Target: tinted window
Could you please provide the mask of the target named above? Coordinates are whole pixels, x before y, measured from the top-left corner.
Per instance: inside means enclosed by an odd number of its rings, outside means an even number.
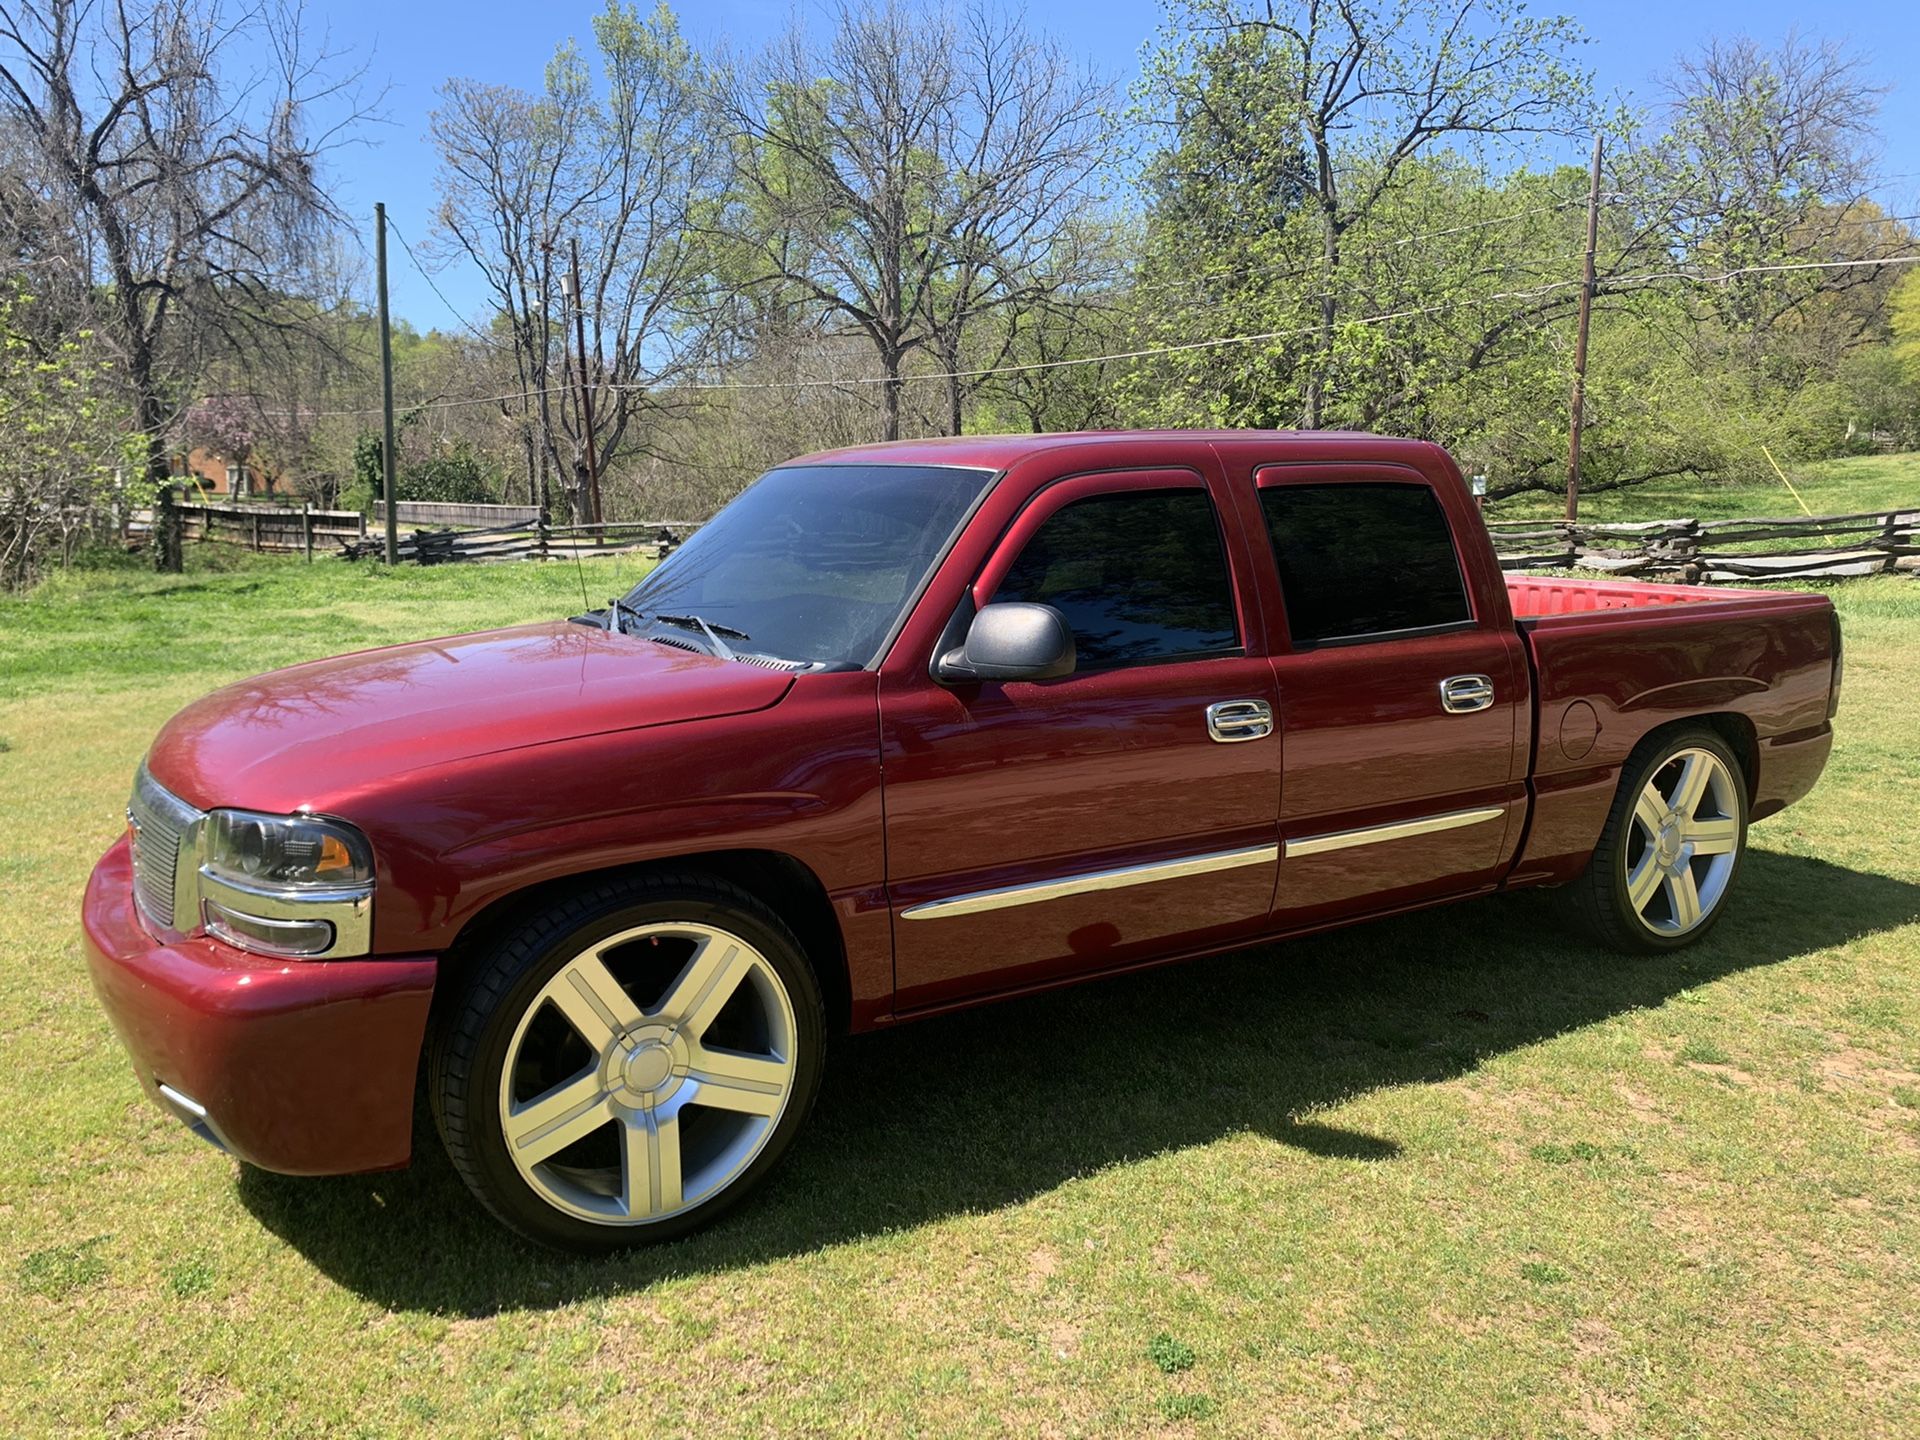
[[[1455,624],[1471,619],[1450,530],[1433,491],[1422,485],[1383,484],[1287,485],[1261,489],[1261,500],[1282,583],[1290,632],[1296,645]]]
[[[1239,644],[1229,576],[1213,508],[1204,491],[1194,490],[1116,492],[1071,502],[1045,521],[1024,548],[993,596],[993,600],[1044,603],[1062,610],[1074,631],[1079,667],[1092,668],[1235,650]]]
[[[777,469],[762,477],[703,526],[626,596],[629,605],[647,614],[692,613],[752,636],[742,649],[794,659],[864,665],[870,660],[992,474],[975,469],[876,465],[821,465]]]

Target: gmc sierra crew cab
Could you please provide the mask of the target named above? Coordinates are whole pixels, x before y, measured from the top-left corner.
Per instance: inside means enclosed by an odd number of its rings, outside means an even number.
[[[1729,904],[1749,827],[1807,794],[1827,760],[1841,680],[1841,639],[1829,600],[1810,594],[1505,577],[1457,466],[1434,444],[1347,434],[1165,432],[936,439],[821,453],[771,470],[607,608],[547,623],[366,651],[244,680],[187,707],[160,732],[134,779],[127,830],[96,867],[83,903],[88,958],[98,992],[150,1096],[247,1164],[308,1175],[404,1166],[421,1083],[457,1170],[495,1216],[539,1242],[589,1251],[685,1233],[754,1188],[804,1125],[832,1036],[869,1030],[988,1000],[1506,889],[1563,885],[1604,942],[1661,952],[1697,940]]]

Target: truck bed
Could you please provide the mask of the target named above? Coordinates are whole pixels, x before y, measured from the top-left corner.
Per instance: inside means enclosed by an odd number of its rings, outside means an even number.
[[[1706,716],[1740,755],[1751,789],[1751,818],[1762,819],[1800,797],[1820,773],[1831,739],[1829,720],[1838,680],[1838,632],[1829,600],[1818,593],[1512,576],[1505,581],[1516,627],[1524,639],[1532,672],[1534,724],[1532,779],[1535,804],[1525,848],[1508,883],[1563,882],[1583,871],[1606,819],[1620,773],[1639,741],[1658,727]]]
[[[1780,592],[1605,580],[1573,580],[1513,575],[1506,577],[1506,587],[1515,621],[1525,625],[1555,617],[1672,606],[1713,606],[1732,609],[1759,600],[1778,600]]]

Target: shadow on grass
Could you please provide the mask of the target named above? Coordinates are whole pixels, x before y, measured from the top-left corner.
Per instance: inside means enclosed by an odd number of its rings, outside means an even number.
[[[1501,1052],[1664,1001],[1682,990],[1920,919],[1920,886],[1805,858],[1750,852],[1731,910],[1707,942],[1660,959],[1626,959],[1577,940],[1548,895],[1505,896],[993,1006],[836,1044],[814,1117],[769,1185],[710,1230],[684,1241],[594,1262],[554,1256],[524,1244],[493,1223],[461,1186],[421,1111],[412,1170],[383,1176],[301,1181],[243,1168],[238,1195],[257,1217],[340,1283],[386,1306],[474,1316],[639,1289],[663,1277],[735,1268],[969,1211],[1010,1206],[1083,1174],[1242,1131],[1257,1131],[1319,1163],[1390,1163],[1401,1151],[1396,1141],[1315,1122],[1311,1113],[1371,1089],[1448,1080]]]

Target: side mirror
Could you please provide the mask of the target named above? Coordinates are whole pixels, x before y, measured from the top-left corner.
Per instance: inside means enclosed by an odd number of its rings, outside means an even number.
[[[1076,648],[1071,628],[1060,611],[1048,605],[1005,602],[986,605],[972,620],[964,644],[943,654],[935,666],[935,677],[950,684],[983,681],[1036,681],[1070,675],[1076,666]]]

